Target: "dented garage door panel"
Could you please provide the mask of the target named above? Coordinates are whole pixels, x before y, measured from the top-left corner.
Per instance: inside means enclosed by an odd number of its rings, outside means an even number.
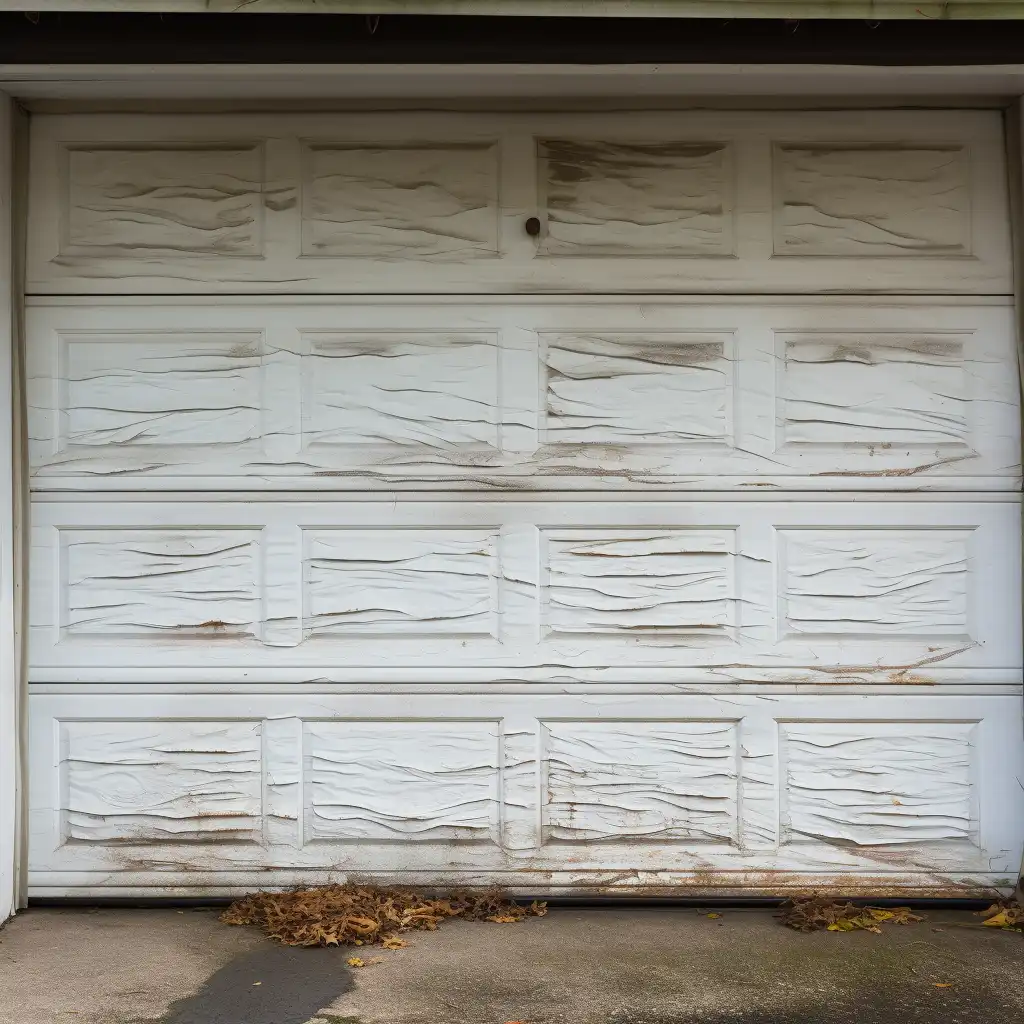
[[[1003,132],[998,111],[877,111],[780,112],[725,111],[593,114],[374,114],[49,117],[37,120],[32,143],[28,278],[30,293],[137,294],[237,291],[257,293],[575,293],[660,292],[1008,294],[1012,289]],[[531,216],[541,223],[536,236],[523,230]]]
[[[163,687],[155,693],[39,687],[33,702],[35,884],[40,892],[110,886],[126,891],[224,890],[311,878],[378,877],[424,883],[498,879],[523,889],[653,890],[686,884],[700,891],[772,890],[811,885],[969,891],[1008,883],[1019,865],[1020,775],[1019,694],[983,687],[921,698],[908,692],[796,693],[765,689],[756,694],[712,696],[630,687],[630,694],[537,691],[505,695],[432,686],[432,692],[308,692],[310,688],[219,696]],[[158,702],[163,721],[146,720]]]
[[[1012,306],[931,300],[689,301],[652,297],[638,301],[312,303],[219,299],[215,302],[56,304],[36,299],[28,312],[31,457],[34,482],[39,488],[136,490],[253,488],[339,490],[434,489],[631,491],[776,488],[820,490],[1012,490],[1020,487],[1019,387],[1008,368],[1016,362]]]
[[[1020,410],[1001,118],[991,111],[580,114],[40,115],[33,121],[27,333],[32,515],[30,609],[31,890],[38,895],[231,893],[258,886],[347,878],[427,884],[501,884],[522,892],[724,892],[965,893],[1013,885],[1024,839],[1021,634]]]
[[[34,679],[99,682],[172,674],[198,681],[209,670],[238,668],[271,682],[281,673],[315,668],[318,678],[360,680],[360,672],[401,667],[442,683],[448,670],[475,671],[499,685],[507,668],[556,679],[578,670],[698,672],[711,680],[928,682],[944,673],[967,682],[975,671],[1012,683],[1021,639],[1019,602],[1020,511],[1017,502],[707,500],[624,502],[246,502],[36,502],[34,530],[31,646]]]

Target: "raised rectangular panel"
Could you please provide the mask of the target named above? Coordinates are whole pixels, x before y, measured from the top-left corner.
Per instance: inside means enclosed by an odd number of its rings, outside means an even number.
[[[733,195],[731,149],[725,143],[672,141],[618,142],[547,138],[538,141],[541,199],[547,222],[541,253],[562,256],[726,256],[733,252]]]
[[[60,722],[60,838],[67,843],[196,843],[257,841],[262,832],[262,741],[259,721],[138,721],[68,720]]]
[[[738,729],[735,721],[576,722],[550,721],[544,723],[543,835],[547,841],[685,841],[689,843],[734,843],[738,832]]]
[[[819,332],[781,333],[777,335],[782,372],[780,384],[780,443],[798,444],[875,445],[883,447],[916,445],[969,447],[971,431],[970,386],[964,363],[965,347],[971,338],[923,332]]]
[[[400,260],[464,260],[497,255],[498,243],[498,165],[496,144],[441,142],[431,143],[391,143],[347,145],[314,142],[305,145],[302,187],[302,252],[304,256],[363,257]]]
[[[865,847],[948,842],[977,844],[977,827],[975,767],[977,722],[842,722],[780,722],[781,798],[781,831],[783,842],[818,842]]]
[[[439,679],[502,685],[562,682],[567,674],[624,685],[669,682],[681,684],[834,683],[834,670],[848,667],[857,681],[875,684],[1017,682],[1020,674],[1020,506],[1011,497],[826,500],[700,496],[638,500],[588,496],[558,502],[546,496],[460,500],[438,496],[232,499],[170,496],[73,501],[61,495],[33,502],[30,604],[33,679],[45,682],[221,682],[297,683],[316,678],[340,684],[431,683]]]
[[[310,332],[303,335],[309,350],[303,358],[303,441],[308,445],[454,448],[499,446],[499,346],[496,332],[438,331],[368,331]]]
[[[614,332],[604,331],[543,334],[543,355],[547,379],[546,442],[574,444],[684,445],[727,442],[731,435],[731,334],[650,332]]]
[[[394,636],[498,636],[498,580],[497,531],[482,529],[437,530],[433,529],[312,529],[304,532],[304,630],[307,636],[336,637],[365,635]]]
[[[261,615],[260,581],[257,553],[259,532],[255,530],[170,526],[122,529],[60,529],[60,569],[61,636],[71,638],[114,638],[120,636],[156,638],[201,637],[212,639],[259,634]]]
[[[263,154],[261,146],[142,144],[132,145],[71,146],[63,150],[65,185],[62,201],[63,225],[61,253],[65,255],[143,259],[149,256],[217,256],[221,257],[258,256],[262,251],[262,204]]]
[[[969,681],[939,686],[700,686],[680,680],[661,686],[603,681],[566,683],[564,667],[553,685],[467,686],[434,674],[431,685],[337,685],[311,677],[241,691],[236,681],[226,688],[147,679],[98,685],[33,683],[29,695],[30,897],[131,891],[134,895],[220,895],[344,879],[417,886],[492,885],[541,892],[669,891],[674,887],[768,893],[782,885],[814,885],[838,894],[895,888],[931,896],[954,886],[973,896],[997,886],[1011,890],[1020,864],[1024,766],[1020,686]]]
[[[256,332],[226,331],[122,331],[59,332],[60,364],[57,452],[77,447],[106,448],[112,451],[135,446],[158,446],[240,444],[260,438],[262,431],[262,335]]]
[[[891,110],[806,111],[386,111],[187,114],[42,114],[33,118],[30,142],[27,293],[62,295],[292,295],[699,294],[1010,295],[1012,291],[1004,127],[998,110]],[[542,222],[537,236],[523,230],[531,216]]]
[[[971,197],[967,149],[957,145],[883,144],[785,144],[774,147],[775,212],[775,255],[880,257],[961,256],[972,254]]]
[[[447,843],[455,841],[492,841],[499,817],[499,773],[498,724],[490,721],[323,721],[305,722],[303,730],[303,837],[305,842],[335,841]]]
[[[599,530],[543,529],[546,570],[544,623],[549,633],[621,635],[723,634],[736,624],[732,555],[735,538],[733,530],[652,528]]]
[[[792,636],[825,635],[854,638],[917,637],[971,640],[972,632],[970,609],[971,529],[854,529],[839,528],[779,530],[782,630]]]

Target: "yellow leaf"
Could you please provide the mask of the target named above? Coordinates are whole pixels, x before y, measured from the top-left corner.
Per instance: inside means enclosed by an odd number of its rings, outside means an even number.
[[[933,987],[944,989],[953,987],[951,983],[933,983]]]
[[[384,949],[397,949],[406,947],[410,944],[397,936],[389,936],[384,938],[381,944]]]
[[[1002,910],[983,921],[984,926],[1001,927],[1007,927],[1010,923],[1006,910]]]
[[[722,915],[718,913],[710,912],[705,916],[710,919],[719,919]]]
[[[356,957],[352,957],[347,960],[348,965],[354,968],[359,968],[365,966],[365,962],[360,958]]]

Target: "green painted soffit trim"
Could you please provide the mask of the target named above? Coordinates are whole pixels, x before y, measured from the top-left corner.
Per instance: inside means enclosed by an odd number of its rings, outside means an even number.
[[[883,20],[1015,20],[1024,18],[1024,0],[953,0],[949,3],[907,0],[0,0],[0,11],[55,12],[60,11],[283,14],[322,13],[549,16],[810,19]]]

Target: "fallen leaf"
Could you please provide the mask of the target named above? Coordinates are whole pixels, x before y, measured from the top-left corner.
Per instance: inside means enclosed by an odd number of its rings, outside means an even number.
[[[1007,911],[1002,910],[983,921],[984,926],[998,927],[1002,928],[1010,925],[1010,919]]]
[[[348,965],[354,968],[360,968],[365,966],[365,962],[360,958],[356,957],[352,957],[347,960]]]
[[[262,981],[258,981],[253,983],[253,987],[262,985]]]
[[[381,944],[384,949],[397,949],[407,947],[410,943],[396,936],[388,936],[383,939]]]
[[[834,901],[822,896],[809,897],[797,897],[784,904],[780,914],[785,924],[798,930],[808,932],[824,929],[833,932],[846,932],[859,929],[879,934],[879,923],[902,924],[923,920],[920,916],[912,913],[909,907],[859,907],[851,903]]]
[[[722,915],[714,912],[710,912],[705,916],[709,919],[719,919]]]
[[[385,938],[413,929],[436,930],[443,921],[453,917],[508,923],[546,914],[546,904],[537,901],[526,907],[516,903],[498,890],[455,890],[440,896],[423,894],[413,889],[346,884],[306,888],[280,893],[261,892],[251,893],[236,901],[220,917],[224,923],[236,925],[257,925],[269,937],[289,946],[381,945]]]
[[[933,983],[933,987],[944,989],[953,987],[951,983]]]

